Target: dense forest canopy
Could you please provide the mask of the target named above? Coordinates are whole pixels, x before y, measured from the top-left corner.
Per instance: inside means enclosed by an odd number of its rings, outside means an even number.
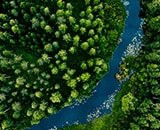
[[[116,97],[116,100],[113,106],[111,114],[95,120],[91,122],[86,125],[81,125],[68,127],[63,130],[92,130],[90,129],[97,130],[160,130],[160,0],[140,0],[141,10],[139,16],[145,20],[143,27],[144,37],[143,35],[142,42],[146,45],[142,49],[138,56],[134,57],[135,56],[130,56],[125,59],[120,66],[120,70],[119,75],[121,76],[120,81],[131,75],[128,81],[124,82],[122,88]],[[130,72],[135,72],[133,73],[130,75]]]
[[[108,62],[118,42],[123,29],[125,18],[125,12],[122,2],[115,0],[83,0],[79,1],[71,0],[7,0],[1,0],[0,9],[0,130],[20,130],[35,124],[39,123],[41,119],[46,117],[50,114],[53,114],[64,107],[70,105],[74,99],[90,95],[91,91],[96,85],[97,83],[109,69]]]

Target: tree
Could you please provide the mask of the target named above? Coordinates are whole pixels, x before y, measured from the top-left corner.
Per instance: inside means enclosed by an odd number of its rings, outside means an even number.
[[[61,24],[65,23],[66,21],[65,17],[63,16],[59,16],[58,18],[57,16],[57,20],[56,24],[60,25]]]
[[[42,102],[40,104],[39,109],[43,111],[45,111],[47,107],[48,104],[46,104],[48,103],[42,100]]]
[[[37,29],[38,26],[39,28],[40,23],[38,19],[35,17],[34,17],[30,20],[32,24],[32,28]]]
[[[71,97],[75,99],[76,98],[77,98],[79,94],[77,90],[72,90],[71,93]]]
[[[76,51],[76,47],[73,47],[73,46],[69,48],[69,52],[72,54],[74,54]]]
[[[70,77],[66,72],[62,77],[62,79],[66,80],[66,81],[70,79]]]
[[[88,42],[83,42],[80,46],[82,50],[86,51],[89,47],[89,46]]]
[[[18,15],[18,11],[16,9],[12,9],[11,11],[11,15],[12,13],[16,18]]]
[[[64,62],[59,65],[59,69],[62,71],[66,69],[67,69],[67,66],[66,62]]]
[[[96,49],[92,48],[91,48],[89,52],[89,55],[91,55],[95,56],[96,54]]]
[[[37,11],[36,7],[32,6],[30,8],[30,13],[32,14],[36,14],[37,12]]]
[[[91,24],[91,20],[87,19],[85,22],[85,26],[87,27],[91,27],[92,23]]]
[[[67,86],[71,87],[73,89],[76,87],[77,83],[76,79],[71,79],[67,81]]]
[[[46,25],[44,29],[46,32],[51,34],[53,31],[51,27],[49,26],[51,25]]]
[[[95,0],[93,1],[94,5],[96,5],[101,1],[99,0]]]
[[[4,119],[1,123],[1,127],[3,130],[7,130],[5,129],[9,128],[14,125],[13,121],[10,119]]]
[[[72,40],[71,37],[72,36],[68,33],[63,35],[63,40],[68,43],[69,42]]]
[[[20,113],[21,112],[14,112],[12,116],[13,118],[17,119],[21,116]]]
[[[77,47],[79,44],[80,39],[79,35],[75,35],[73,38],[73,45]]]
[[[60,92],[58,91],[54,93],[52,93],[52,97],[51,95],[50,99],[52,102],[53,103],[60,103],[62,99],[62,96]]]
[[[57,2],[57,6],[60,8],[64,8],[65,4],[66,3],[62,0],[58,0]]]
[[[53,52],[53,48],[51,43],[49,43],[44,46],[44,50],[47,52]]]
[[[85,5],[89,5],[90,4],[90,0],[85,0]]]
[[[40,26],[43,30],[45,28],[47,24],[45,20],[43,20],[40,22]]]
[[[56,15],[57,17],[64,16],[64,10],[63,9],[59,9],[56,11]]]
[[[16,102],[12,103],[12,109],[17,112],[20,112],[22,109],[21,103],[19,102]]]
[[[26,81],[27,80],[23,78],[25,77],[21,77],[19,76],[16,80],[16,85],[20,86],[24,85],[24,84]]]
[[[91,47],[92,46],[94,45],[94,39],[91,37],[87,39],[87,41]]]
[[[19,25],[15,25],[11,27],[12,32],[15,34],[20,34],[20,30],[18,26]]]
[[[63,34],[65,34],[67,29],[67,25],[66,24],[62,24],[58,26],[59,31]]]
[[[55,31],[55,33],[54,33],[56,38],[60,38],[60,31]]]
[[[122,97],[121,101],[122,103],[122,107],[121,108],[124,113],[130,113],[131,109],[133,112],[135,109],[134,103],[136,100],[134,96],[133,97],[132,93],[129,92],[129,93]]]
[[[7,14],[0,13],[0,20],[6,21],[8,17]]]
[[[92,7],[90,6],[88,6],[86,10],[86,15],[89,15],[92,11]]]
[[[53,49],[58,49],[59,47],[59,45],[57,41],[55,41],[52,43]]]
[[[44,111],[40,110],[35,110],[33,113],[33,118],[34,120],[38,120],[38,121],[45,117],[46,116]]]
[[[68,17],[70,18],[68,18],[71,25],[75,25],[76,23],[76,19],[74,17],[70,16]]]
[[[43,93],[39,91],[37,91],[36,90],[35,95],[37,98],[42,98],[43,97]]]
[[[50,58],[52,58],[47,55],[49,54],[44,53],[43,55],[42,53],[42,58],[43,62],[48,63],[50,63]]]
[[[57,110],[55,107],[51,106],[47,108],[47,112],[50,114],[54,114],[58,111]]]
[[[88,81],[91,76],[88,72],[84,72],[86,73],[82,73],[80,77],[81,77],[82,82],[84,82]]]
[[[76,23],[73,27],[73,31],[77,32],[79,29],[79,25],[77,24]]]
[[[50,11],[48,7],[45,7],[44,10],[44,14],[46,15],[50,15]]]
[[[83,70],[87,69],[87,64],[84,62],[82,62],[80,66]]]
[[[81,26],[85,26],[86,22],[86,19],[83,18],[79,20],[79,22]]]

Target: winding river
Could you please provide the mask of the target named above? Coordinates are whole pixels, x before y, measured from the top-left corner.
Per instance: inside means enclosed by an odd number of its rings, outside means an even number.
[[[25,130],[55,130],[58,128],[62,128],[63,126],[70,125],[78,123],[86,123],[102,115],[107,113],[111,113],[111,107],[114,101],[114,97],[119,90],[121,86],[117,80],[115,79],[114,75],[118,70],[119,63],[121,62],[121,58],[126,55],[129,55],[133,53],[137,53],[135,51],[140,47],[139,45],[142,32],[141,29],[142,20],[138,17],[139,10],[140,12],[139,0],[123,0],[128,15],[126,21],[123,35],[121,37],[122,41],[117,47],[117,48],[113,54],[113,56],[109,63],[110,65],[110,69],[109,73],[106,74],[93,91],[92,96],[88,99],[83,99],[81,102],[75,101],[72,106],[66,107],[61,110],[57,114],[51,115],[47,118],[43,119],[38,125],[34,125],[30,128]]]

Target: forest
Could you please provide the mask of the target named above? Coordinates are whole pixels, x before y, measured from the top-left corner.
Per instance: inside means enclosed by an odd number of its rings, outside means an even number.
[[[129,79],[123,83],[123,85],[119,93],[115,96],[115,101],[112,108],[112,113],[104,116],[89,123],[85,125],[81,124],[69,127],[64,128],[64,130],[105,130],[160,130],[160,0],[150,0],[148,1],[144,0],[140,0],[141,9],[139,15],[139,16],[145,20],[145,22],[143,25],[143,31],[144,35],[142,41],[144,45],[140,52],[138,56],[134,57],[132,56],[128,57],[121,63],[120,68],[120,72],[118,73],[121,77],[118,81],[122,81],[126,78],[130,75]],[[135,72],[130,74],[130,72]]]
[[[80,99],[83,97],[89,97],[92,90],[101,79],[108,71],[109,67],[108,63],[119,41],[119,37],[122,35],[126,15],[124,7],[120,0],[82,0],[80,1],[68,0],[1,0],[0,9],[0,130],[22,130],[29,127],[34,124],[38,124],[40,120],[53,114],[65,107],[71,105],[74,99]]]

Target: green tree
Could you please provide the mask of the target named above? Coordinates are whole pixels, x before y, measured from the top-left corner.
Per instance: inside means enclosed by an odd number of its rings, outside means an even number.
[[[71,37],[72,36],[68,33],[63,35],[63,40],[68,43],[69,42],[72,40]]]
[[[72,90],[71,93],[71,97],[75,99],[76,98],[78,97],[79,93],[77,90]]]
[[[92,48],[89,50],[89,55],[91,55],[95,56],[96,54],[96,49]]]
[[[34,16],[31,20],[32,26],[32,28],[37,29],[38,26],[39,28],[40,23],[38,19],[35,17]]]
[[[89,47],[89,46],[88,42],[83,42],[80,46],[83,51],[84,49],[84,51],[88,49]]]
[[[53,52],[53,48],[51,43],[49,43],[44,46],[44,50],[47,52]]]
[[[50,11],[48,7],[45,7],[44,10],[44,14],[46,15],[50,15]]]
[[[73,45],[77,47],[79,44],[80,39],[79,35],[75,35],[73,38]]]
[[[9,128],[14,125],[14,122],[10,119],[6,119],[1,122],[1,126],[2,130],[5,130]]]
[[[24,85],[24,84],[26,81],[27,80],[23,78],[25,77],[21,77],[19,76],[16,80],[16,85],[20,86]]]
[[[123,96],[121,100],[122,104],[122,107],[121,108],[124,113],[127,113],[131,111],[132,109],[134,112],[135,108],[134,103],[135,102],[135,98],[132,94],[132,93],[129,92],[127,95]]]
[[[62,96],[60,92],[59,91],[51,94],[53,95],[50,97],[50,99],[52,102],[53,103],[60,103],[62,99]]]
[[[45,117],[46,116],[44,111],[40,110],[35,110],[33,113],[33,118],[34,120],[38,120],[38,121]]]
[[[91,76],[88,72],[84,72],[86,73],[82,73],[80,77],[81,77],[82,82],[84,82],[88,81]]]
[[[58,26],[59,31],[63,34],[65,34],[67,29],[67,25],[66,24],[62,24]]]
[[[17,112],[21,111],[22,109],[21,103],[19,102],[16,102],[12,103],[12,109]]]
[[[51,27],[49,26],[51,25],[46,25],[44,29],[46,32],[51,34],[53,31]]]

